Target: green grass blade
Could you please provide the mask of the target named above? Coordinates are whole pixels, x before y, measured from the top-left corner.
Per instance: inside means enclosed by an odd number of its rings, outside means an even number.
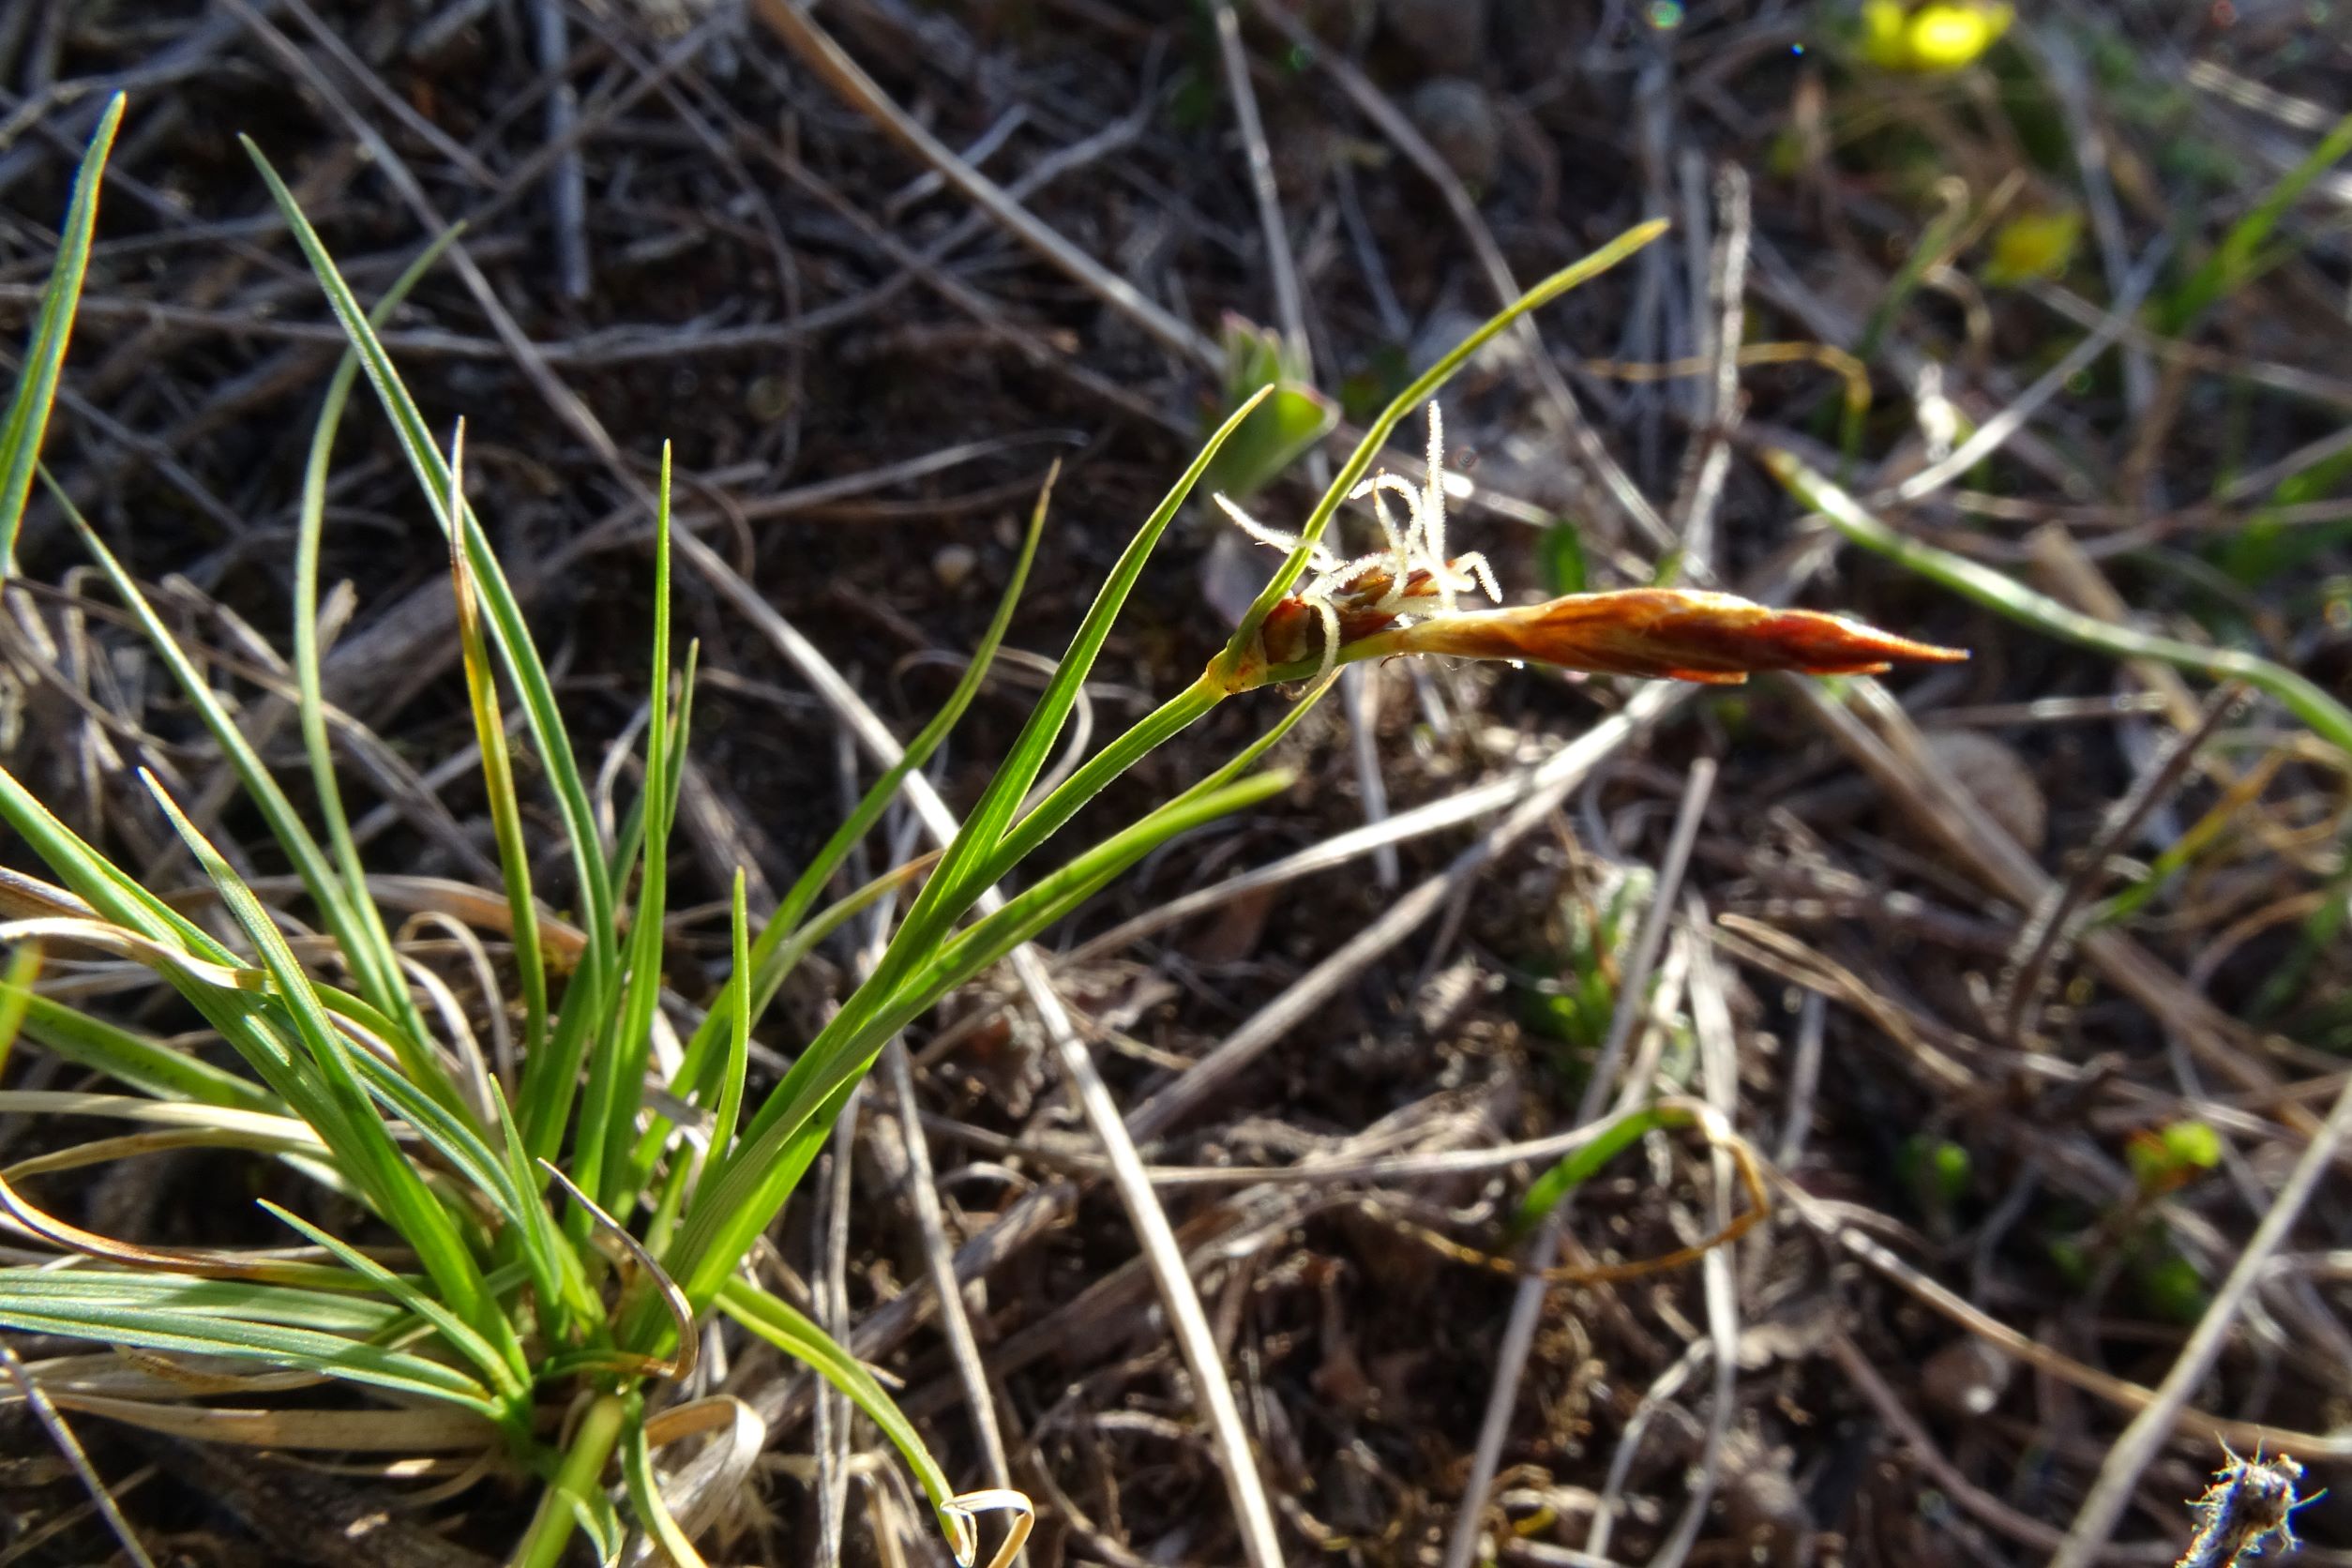
[[[545,1176],[533,1164],[503,1090],[493,1083],[492,1098],[499,1134],[497,1152],[504,1159],[506,1187],[522,1196],[520,1223],[511,1234],[511,1245],[529,1274],[537,1296],[541,1334],[551,1344],[577,1344],[588,1335],[592,1324],[600,1331],[606,1314],[588,1279],[580,1256],[561,1232],[557,1220],[541,1196]]]
[[[1033,512],[1019,554],[993,615],[949,698],[906,747],[900,760],[885,771],[803,869],[761,929],[751,949],[750,1026],[764,1012],[785,977],[822,932],[811,935],[808,912],[855,845],[864,839],[898,792],[906,777],[927,761],[976,697],[1006,632],[1034,560],[1047,514],[1042,496]],[[684,1097],[695,1094],[731,1026],[731,1003],[723,996],[705,1017],[688,1043],[671,1091]],[[636,1153],[637,1179],[642,1182],[671,1129],[667,1121],[656,1117]]]
[[[707,1568],[704,1561],[668,1508],[660,1490],[643,1427],[641,1399],[633,1398],[631,1410],[621,1439],[622,1470],[635,1517],[673,1568]]]
[[[81,163],[57,255],[4,424],[0,422],[0,579],[17,576],[16,544],[57,388],[87,268],[104,167],[126,108],[126,97],[118,92],[107,106]]]
[[[2175,337],[2192,329],[2210,307],[2260,274],[2267,261],[2259,254],[2287,211],[2318,178],[2352,152],[2352,114],[2345,114],[2297,166],[2281,177],[2255,206],[2228,232],[2215,250],[2169,300],[2158,318],[2159,329]]]
[[[2308,679],[2268,659],[2240,650],[2209,648],[2104,621],[2062,605],[1981,564],[1904,535],[1867,511],[1855,498],[1785,451],[1771,449],[1762,454],[1767,468],[1801,503],[1825,519],[1847,538],[2002,616],[2075,645],[2118,658],[2146,658],[2220,680],[2238,679],[2273,698],[2323,739],[2352,756],[2352,711]]]
[[[1,979],[0,993],[24,1008],[24,1032],[40,1048],[74,1065],[101,1073],[158,1098],[188,1101],[264,1113],[283,1111],[282,1102],[258,1085],[147,1036],[125,1029]]]
[[[354,1071],[374,1102],[407,1123],[418,1138],[456,1175],[509,1225],[520,1225],[531,1210],[538,1207],[528,1186],[519,1186],[511,1178],[511,1168],[468,1122],[455,1116],[412,1084],[400,1073],[364,1050],[348,1053]]]
[[[530,1372],[518,1345],[509,1340],[511,1355],[505,1355],[414,1281],[398,1274],[345,1243],[266,1199],[258,1200],[264,1210],[332,1254],[349,1269],[428,1323],[455,1350],[479,1369],[504,1409],[518,1412],[529,1402]]]
[[[1260,626],[1274,604],[1289,593],[1307,567],[1314,546],[1350,490],[1361,480],[1396,426],[1455,375],[1472,354],[1523,316],[1600,275],[1658,238],[1670,225],[1658,219],[1635,227],[1586,257],[1547,277],[1474,331],[1398,394],[1374,421],[1298,532],[1300,541],[1244,615],[1227,647],[1212,664],[1211,672],[1229,690],[1248,684],[1234,675],[1251,658]]]
[[[339,871],[353,923],[351,938],[368,948],[366,972],[386,982],[375,1001],[397,1007],[404,1031],[422,1040],[428,1030],[412,992],[403,982],[387,929],[372,897],[338,783],[323,686],[318,619],[318,582],[326,494],[333,446],[360,366],[357,352],[346,349],[330,377],[308,453],[299,501],[294,567],[293,660],[297,685],[299,725],[334,863]],[[369,314],[373,324],[386,321],[460,233],[455,227],[429,245],[385,291]]]
[[[0,820],[5,820],[70,891],[88,903],[100,918],[152,941],[177,945],[208,962],[234,967],[242,960],[141,885],[79,837],[6,769],[0,767]]]
[[[4,1074],[6,1065],[23,1027],[43,961],[43,949],[38,942],[30,941],[20,943],[9,957],[5,971],[0,972],[0,1074]]]
[[[1643,1108],[1618,1117],[1600,1127],[1591,1140],[1565,1155],[1530,1184],[1513,1221],[1513,1233],[1523,1235],[1543,1221],[1559,1204],[1619,1154],[1651,1131],[1666,1125],[1687,1123],[1687,1115],[1675,1120],[1657,1108]]]
[[[900,1454],[936,1510],[942,1508],[957,1494],[914,1427],[870,1372],[820,1326],[776,1296],[741,1279],[730,1279],[718,1297],[721,1308],[744,1327],[813,1370],[843,1395],[882,1431]]]
[[[404,1315],[397,1305],[375,1295],[237,1280],[205,1278],[166,1272],[90,1267],[68,1270],[29,1266],[0,1269],[0,1301],[14,1308],[40,1311],[118,1311],[126,1313],[173,1313],[188,1317],[240,1319],[258,1324],[301,1329],[348,1339],[377,1339],[398,1327]]]
[[[175,947],[213,965],[242,969],[244,960],[137,884],[76,835],[5,769],[0,769],[0,814],[55,874],[104,919],[158,943]],[[338,1116],[314,1074],[260,1013],[260,998],[197,980],[176,966],[160,972],[245,1059],[281,1104],[293,1108],[316,1126]]]
[[[1129,542],[1096,596],[1026,723],[917,900],[877,976],[887,973],[903,942],[910,950],[931,942],[966,910],[990,881],[981,873],[1054,748],[1080,688],[1154,547],[1222,447],[1271,389],[1262,388],[1248,399],[1219,427]],[[1036,504],[1041,515],[1050,498],[1050,483]]]
[[[1215,684],[1204,678],[1171,699],[1085,761],[1074,773],[1008,830],[984,866],[980,887],[1000,882],[1076,813],[1135,763],[1204,716],[1226,695]]]
[[[854,1025],[846,1007],[806,1050],[724,1163],[705,1171],[669,1263],[678,1283],[697,1308],[706,1305],[736,1263],[780,1210],[847,1097],[889,1036],[936,1003],[948,988],[1002,957],[1168,838],[1228,813],[1247,807],[1290,787],[1290,777],[1276,772],[1196,793],[1170,804],[1042,881],[941,951],[923,955],[908,977]]]
[[[378,1387],[399,1394],[456,1404],[496,1420],[498,1411],[490,1393],[479,1381],[447,1365],[420,1355],[315,1331],[173,1310],[148,1305],[128,1310],[70,1304],[37,1307],[19,1301],[12,1271],[0,1274],[0,1326],[19,1333],[54,1334],[109,1345],[124,1345],[168,1354],[220,1356],[309,1372],[343,1381]]]
[[[673,772],[684,772],[671,731],[671,448],[665,443],[656,506],[649,715],[645,734],[643,833],[638,899],[629,934],[618,1016],[611,1036],[591,1060],[569,1173],[603,1208],[624,1220],[633,1188],[630,1163],[623,1157],[641,1103],[656,1008],[658,1004],[667,899],[668,845],[674,816]],[[574,1208],[577,1237],[586,1235],[590,1217]]]
[[[146,776],[152,793],[221,896],[224,904],[272,974],[279,1001],[316,1068],[339,1116],[328,1124],[305,1115],[336,1153],[339,1161],[384,1216],[416,1251],[421,1263],[449,1304],[480,1331],[507,1328],[453,1221],[398,1147],[374,1110],[341,1037],[291,949],[255,897],[151,776]]]
[[[530,864],[503,711],[482,631],[475,587],[464,551],[452,541],[450,556],[461,658],[511,926],[518,977],[524,1003],[524,1054],[527,1075],[546,1072],[549,998],[547,972]]]
[[[63,491],[52,482],[50,488],[91,554],[199,716],[294,867],[352,966],[363,994],[379,1009],[397,1015],[404,1008],[414,1016],[398,966],[386,972],[390,947],[370,943],[367,924],[354,908],[350,894],[279,784],[135,582]],[[389,1042],[419,1083],[457,1104],[462,1101],[420,1036],[404,1029],[394,1032]]]
[[[750,995],[751,972],[748,940],[746,877],[740,867],[733,882],[731,902],[731,935],[732,964],[729,980],[730,1019],[728,1052],[721,1071],[719,1094],[708,1145],[713,1159],[722,1158],[735,1140],[747,1070],[748,1034],[752,1010]]]
[[[585,1029],[603,1016],[617,966],[615,905],[609,869],[601,853],[594,809],[550,679],[520,610],[478,520],[469,505],[450,511],[448,468],[382,343],[314,230],[260,149],[248,139],[244,143],[320,283],[392,423],[429,505],[449,535],[463,542],[501,657],[524,703],[526,720],[552,787],[579,883],[587,942],[551,1048],[585,1049]],[[534,1152],[551,1156],[573,1093],[567,1080],[554,1093],[524,1097],[518,1112]],[[575,1016],[582,1022],[566,1031]]]
[[[1009,955],[1013,949],[1061,919],[1162,844],[1182,834],[1285,792],[1295,781],[1291,774],[1278,770],[1214,788],[1188,792],[1062,866],[945,943],[930,961],[917,968],[906,986],[906,1000],[927,998],[906,1014],[909,1020],[948,990]]]

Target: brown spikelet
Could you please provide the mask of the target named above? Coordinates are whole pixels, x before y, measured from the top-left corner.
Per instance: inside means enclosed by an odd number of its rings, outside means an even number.
[[[1735,685],[1756,671],[1787,671],[1819,675],[1877,673],[1897,661],[1950,662],[1967,659],[1968,653],[1906,639],[1840,616],[1798,610],[1778,610],[1723,593],[1693,590],[1650,588],[1562,596],[1540,605],[1436,616],[1379,636],[1380,651],[1535,661],[1585,671]]]

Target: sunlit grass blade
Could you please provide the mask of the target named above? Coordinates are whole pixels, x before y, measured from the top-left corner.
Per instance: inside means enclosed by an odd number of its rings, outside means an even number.
[[[415,1281],[403,1277],[334,1236],[267,1199],[260,1199],[260,1207],[332,1255],[353,1272],[431,1326],[450,1347],[478,1369],[505,1409],[518,1409],[527,1401],[531,1373],[518,1344],[511,1341],[505,1354],[451,1312]]]
[[[975,874],[991,854],[1052,752],[1079,691],[1153,549],[1215,456],[1270,389],[1261,388],[1225,420],[1139,528],[1109,572],[1016,740],[913,906],[876,977],[905,962],[901,955],[930,942],[961,913],[988,883]],[[1050,485],[1036,504],[1041,513],[1050,502]]]
[[[732,962],[729,981],[730,1020],[728,1050],[721,1072],[718,1103],[714,1117],[709,1147],[715,1155],[722,1155],[731,1147],[737,1130],[747,1072],[751,974],[748,940],[746,877],[739,867],[732,886],[731,901],[731,939]]]
[[[245,143],[375,388],[429,505],[447,533],[463,543],[496,645],[524,705],[525,716],[555,796],[579,884],[586,942],[556,1031],[555,1045],[584,1048],[585,1029],[604,1016],[617,967],[615,904],[608,867],[601,852],[594,809],[550,682],[516,598],[470,505],[450,511],[448,468],[383,344],[299,205],[258,147],[248,139]],[[552,1155],[572,1092],[568,1081],[552,1093],[525,1096],[517,1112],[535,1153]]]
[[[744,1130],[745,1155],[795,1135],[814,1110],[868,1065],[887,1029],[877,1030],[876,1017],[892,1005],[902,978],[929,957],[943,934],[983,891],[995,847],[1049,755],[1086,676],[1154,546],[1219,448],[1259,400],[1253,397],[1227,419],[1131,540],[1098,594],[1006,759],[949,847],[876,969],[763,1104]],[[707,1249],[713,1226],[733,1235],[753,1211],[771,1215],[791,1186],[744,1173],[734,1156],[697,1192],[681,1242],[688,1248],[679,1280],[699,1306],[740,1251],[733,1240]],[[1204,682],[1195,684],[1184,724],[1213,707],[1219,695]],[[1121,769],[1141,755],[1133,731],[1110,747]],[[1106,782],[1113,774],[1079,772]]]
[[[520,1224],[510,1234],[510,1246],[529,1274],[538,1299],[540,1334],[550,1344],[575,1344],[604,1319],[603,1308],[588,1280],[580,1258],[560,1229],[555,1216],[539,1198],[543,1177],[533,1164],[503,1090],[494,1084],[492,1092],[498,1136],[495,1153],[503,1161],[503,1188],[522,1197]]]
[[[0,1270],[0,1299],[20,1310],[172,1312],[193,1318],[233,1319],[257,1324],[295,1328],[353,1339],[381,1338],[398,1327],[404,1315],[400,1307],[378,1295],[238,1280],[201,1277],[158,1270],[12,1268]]]
[[[397,965],[386,972],[390,946],[372,943],[365,920],[354,907],[351,895],[273,776],[138,586],[61,489],[51,483],[52,492],[142,631],[204,723],[316,903],[352,967],[363,995],[381,1010],[415,1016]],[[390,1040],[406,1068],[430,1091],[457,1104],[459,1093],[416,1034],[402,1028]]]
[[[1299,541],[1243,618],[1232,638],[1212,666],[1212,678],[1229,677],[1249,656],[1266,615],[1293,588],[1307,566],[1314,547],[1347,495],[1363,477],[1396,426],[1449,381],[1475,353],[1521,317],[1608,270],[1663,234],[1670,225],[1661,219],[1636,226],[1579,261],[1545,278],[1461,341],[1400,392],[1368,426],[1365,433],[1299,530]]]
[[[1233,782],[1260,761],[1307,716],[1332,688],[1328,678],[1303,695],[1276,723],[1209,775],[1118,834],[1080,854],[942,946],[932,961],[942,975],[917,986],[935,985],[942,991],[1065,916],[1134,863],[1182,832],[1287,789],[1289,776],[1277,771],[1237,784]],[[1030,826],[1026,819],[1012,837],[1017,840]]]
[[[906,777],[926,763],[959,720],[985,683],[1030,575],[1046,523],[1053,481],[1050,475],[1033,507],[1021,547],[993,615],[948,699],[906,747],[899,761],[884,771],[801,873],[755,942],[752,955],[755,971],[762,971],[775,948],[794,932],[854,846],[863,839],[896,798]],[[755,1018],[772,997],[773,987],[754,994]]]
[[[61,373],[86,273],[104,168],[128,102],[119,92],[110,100],[81,162],[58,250],[4,423],[0,423],[0,580],[17,575],[16,545]]]
[[[615,1560],[621,1545],[616,1515],[599,1483],[606,1464],[639,1406],[635,1395],[606,1392],[589,1401],[574,1425],[565,1455],[543,1491],[522,1540],[507,1559],[508,1568],[554,1568],[565,1553],[575,1526],[589,1537],[601,1564]]]
[[[349,939],[368,946],[367,970],[390,983],[377,1003],[397,1007],[404,1028],[421,1038],[427,1030],[410,989],[402,983],[388,932],[370,893],[337,778],[323,686],[318,615],[318,581],[327,488],[333,448],[359,367],[359,354],[347,348],[330,377],[307,456],[299,500],[293,592],[294,631],[292,654],[298,697],[298,718],[321,815],[353,921]],[[370,320],[379,324],[388,319],[461,231],[455,226],[430,244],[394,281],[370,311]]]
[[[156,1096],[263,1112],[281,1111],[283,1104],[258,1084],[161,1043],[0,979],[0,994],[24,1008],[24,1033],[36,1045],[62,1061],[95,1071]]]
[[[1669,1124],[1666,1111],[1651,1106],[1616,1118],[1599,1127],[1592,1138],[1559,1160],[1528,1187],[1512,1225],[1515,1233],[1526,1233],[1551,1213],[1560,1202],[1629,1147],[1652,1131]]]
[[[739,1278],[730,1280],[719,1294],[718,1305],[741,1325],[823,1377],[878,1427],[904,1459],[952,1537],[956,1531],[943,1512],[956,1491],[912,1425],[869,1371],[815,1322],[775,1295]]]
[[[700,1104],[714,1103],[714,1087],[724,1083],[723,1072],[732,1027],[739,1022],[746,1035],[751,1022],[803,960],[851,918],[912,883],[937,857],[928,855],[890,869],[803,921],[785,942],[770,950],[763,960],[754,954],[743,977],[748,1013],[738,1020],[734,1012],[735,976],[731,974],[729,984],[697,1031],[671,1082],[671,1094]],[[636,1151],[641,1181],[673,1127],[668,1119],[656,1116]]]
[[[1072,775],[1010,826],[973,879],[975,890],[998,883],[1075,814],[1138,761],[1188,728],[1228,695],[1205,679],[1193,684],[1085,760]]]
[[[906,746],[900,760],[880,776],[799,874],[758,935],[750,953],[753,976],[746,1028],[764,1012],[786,975],[813,941],[807,916],[849,854],[881,819],[909,775],[927,761],[977,696],[1004,636],[1033,563],[1047,516],[1050,482],[1033,512],[1023,543],[995,612],[947,701]],[[671,1091],[683,1096],[695,1094],[731,1022],[731,1002],[723,996],[701,1021],[689,1042]],[[667,1121],[657,1117],[637,1151],[637,1176],[641,1182],[670,1129]]]
[[[174,945],[207,964],[241,969],[242,958],[136,883],[60,821],[5,769],[0,769],[0,815],[53,872],[102,919],[159,944]],[[185,970],[168,968],[159,972],[234,1047],[279,1101],[314,1123],[336,1115],[315,1074],[258,1011],[255,996],[196,980]]]
[[[1050,873],[948,942],[911,977],[902,1001],[889,1016],[906,1021],[949,989],[1009,955],[1013,949],[1062,918],[1168,839],[1284,793],[1296,780],[1286,771],[1274,770],[1239,781],[1192,792],[1157,809]]]
[[[428,1357],[334,1334],[234,1317],[192,1312],[153,1301],[125,1307],[48,1299],[23,1289],[29,1271],[0,1270],[0,1326],[23,1334],[55,1334],[172,1354],[220,1356],[312,1372],[342,1381],[377,1387],[404,1395],[457,1404],[494,1419],[498,1409],[490,1389],[461,1371]]]
[[[479,1331],[510,1335],[511,1331],[450,1217],[395,1143],[368,1096],[347,1048],[288,943],[248,887],[149,775],[150,791],[219,892],[227,909],[271,973],[285,1015],[315,1066],[336,1114],[330,1122],[306,1109],[305,1116],[336,1151],[338,1160],[384,1217],[416,1251],[419,1260],[450,1307]]]

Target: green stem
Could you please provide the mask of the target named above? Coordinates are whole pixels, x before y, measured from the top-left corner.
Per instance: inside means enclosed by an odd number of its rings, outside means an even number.
[[[577,1523],[575,1504],[594,1508],[600,1477],[624,1430],[628,1402],[624,1395],[607,1393],[598,1395],[583,1416],[552,1481],[542,1493],[531,1524],[508,1560],[509,1568],[556,1568]]]
[[[2004,616],[2064,641],[2118,658],[2146,658],[2214,678],[2241,680],[2277,701],[2321,738],[2352,757],[2352,712],[2310,680],[2264,657],[2239,650],[2209,648],[2141,631],[2079,612],[1976,562],[1903,535],[1865,510],[1855,498],[1786,451],[1767,448],[1762,457],[1769,470],[1801,503],[1820,515],[1848,539]]]

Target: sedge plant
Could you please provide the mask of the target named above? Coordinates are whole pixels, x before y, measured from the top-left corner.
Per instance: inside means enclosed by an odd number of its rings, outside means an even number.
[[[697,1350],[719,1320],[813,1368],[869,1418],[904,1457],[961,1562],[977,1560],[977,1511],[1015,1509],[998,1560],[1018,1544],[1028,1506],[1017,1494],[960,1493],[870,1371],[763,1280],[755,1253],[887,1040],[1178,834],[1281,794],[1289,779],[1260,762],[1344,661],[1417,652],[1540,660],[1625,673],[1729,680],[1747,668],[1845,670],[1942,653],[1826,616],[1664,589],[1465,610],[1442,546],[1442,486],[1404,492],[1408,520],[1383,554],[1338,563],[1320,542],[1347,499],[1398,494],[1400,482],[1366,475],[1392,430],[1505,326],[1650,243],[1664,226],[1645,225],[1540,284],[1421,376],[1376,420],[1307,517],[1248,616],[1200,676],[1033,803],[1028,800],[1147,558],[1257,400],[1245,401],[1215,430],[1126,545],[987,789],[943,852],[843,891],[839,872],[980,689],[1048,521],[1042,495],[1003,600],[948,701],[865,794],[755,931],[739,875],[731,897],[731,969],[699,1015],[663,990],[669,857],[691,725],[693,656],[671,637],[667,452],[653,522],[642,788],[617,829],[603,824],[533,632],[464,490],[461,434],[445,448],[424,420],[375,331],[438,253],[430,249],[370,308],[361,304],[266,159],[248,146],[350,343],[324,395],[300,494],[291,662],[313,811],[298,810],[199,662],[60,488],[47,492],[234,774],[299,891],[273,906],[157,776],[143,781],[200,878],[196,888],[150,889],[11,774],[0,770],[0,814],[46,871],[0,870],[0,1068],[19,1041],[97,1077],[103,1088],[70,1094],[0,1088],[0,1110],[128,1127],[0,1168],[0,1212],[38,1259],[0,1267],[0,1327],[101,1347],[29,1368],[57,1407],[199,1439],[415,1456],[505,1472],[537,1488],[510,1562],[550,1568],[580,1530],[610,1561],[636,1530],[677,1564],[701,1560],[666,1501],[658,1449],[716,1425],[698,1404]],[[498,957],[470,1011],[392,926],[350,823],[320,664],[320,543],[337,431],[363,378],[390,424],[445,544],[463,671],[502,882],[456,912]],[[235,1151],[280,1167],[282,1245],[157,1247],[91,1233],[48,1212],[38,1186],[48,1174],[181,1147]],[[89,146],[0,443],[0,561],[12,562],[87,260],[117,98]],[[1030,878],[1031,857],[1115,779],[1222,702],[1281,681],[1311,685],[1257,740],[1183,792]],[[898,910],[882,958],[813,1039],[774,1042],[792,1064],[773,1084],[752,1080],[749,1042],[792,967],[857,912]],[[164,1041],[42,983],[41,965],[96,955],[138,984],[169,988],[204,1026]],[[526,776],[559,823],[568,920],[550,911],[522,824]],[[286,1406],[279,1390],[323,1381],[344,1397]]]

